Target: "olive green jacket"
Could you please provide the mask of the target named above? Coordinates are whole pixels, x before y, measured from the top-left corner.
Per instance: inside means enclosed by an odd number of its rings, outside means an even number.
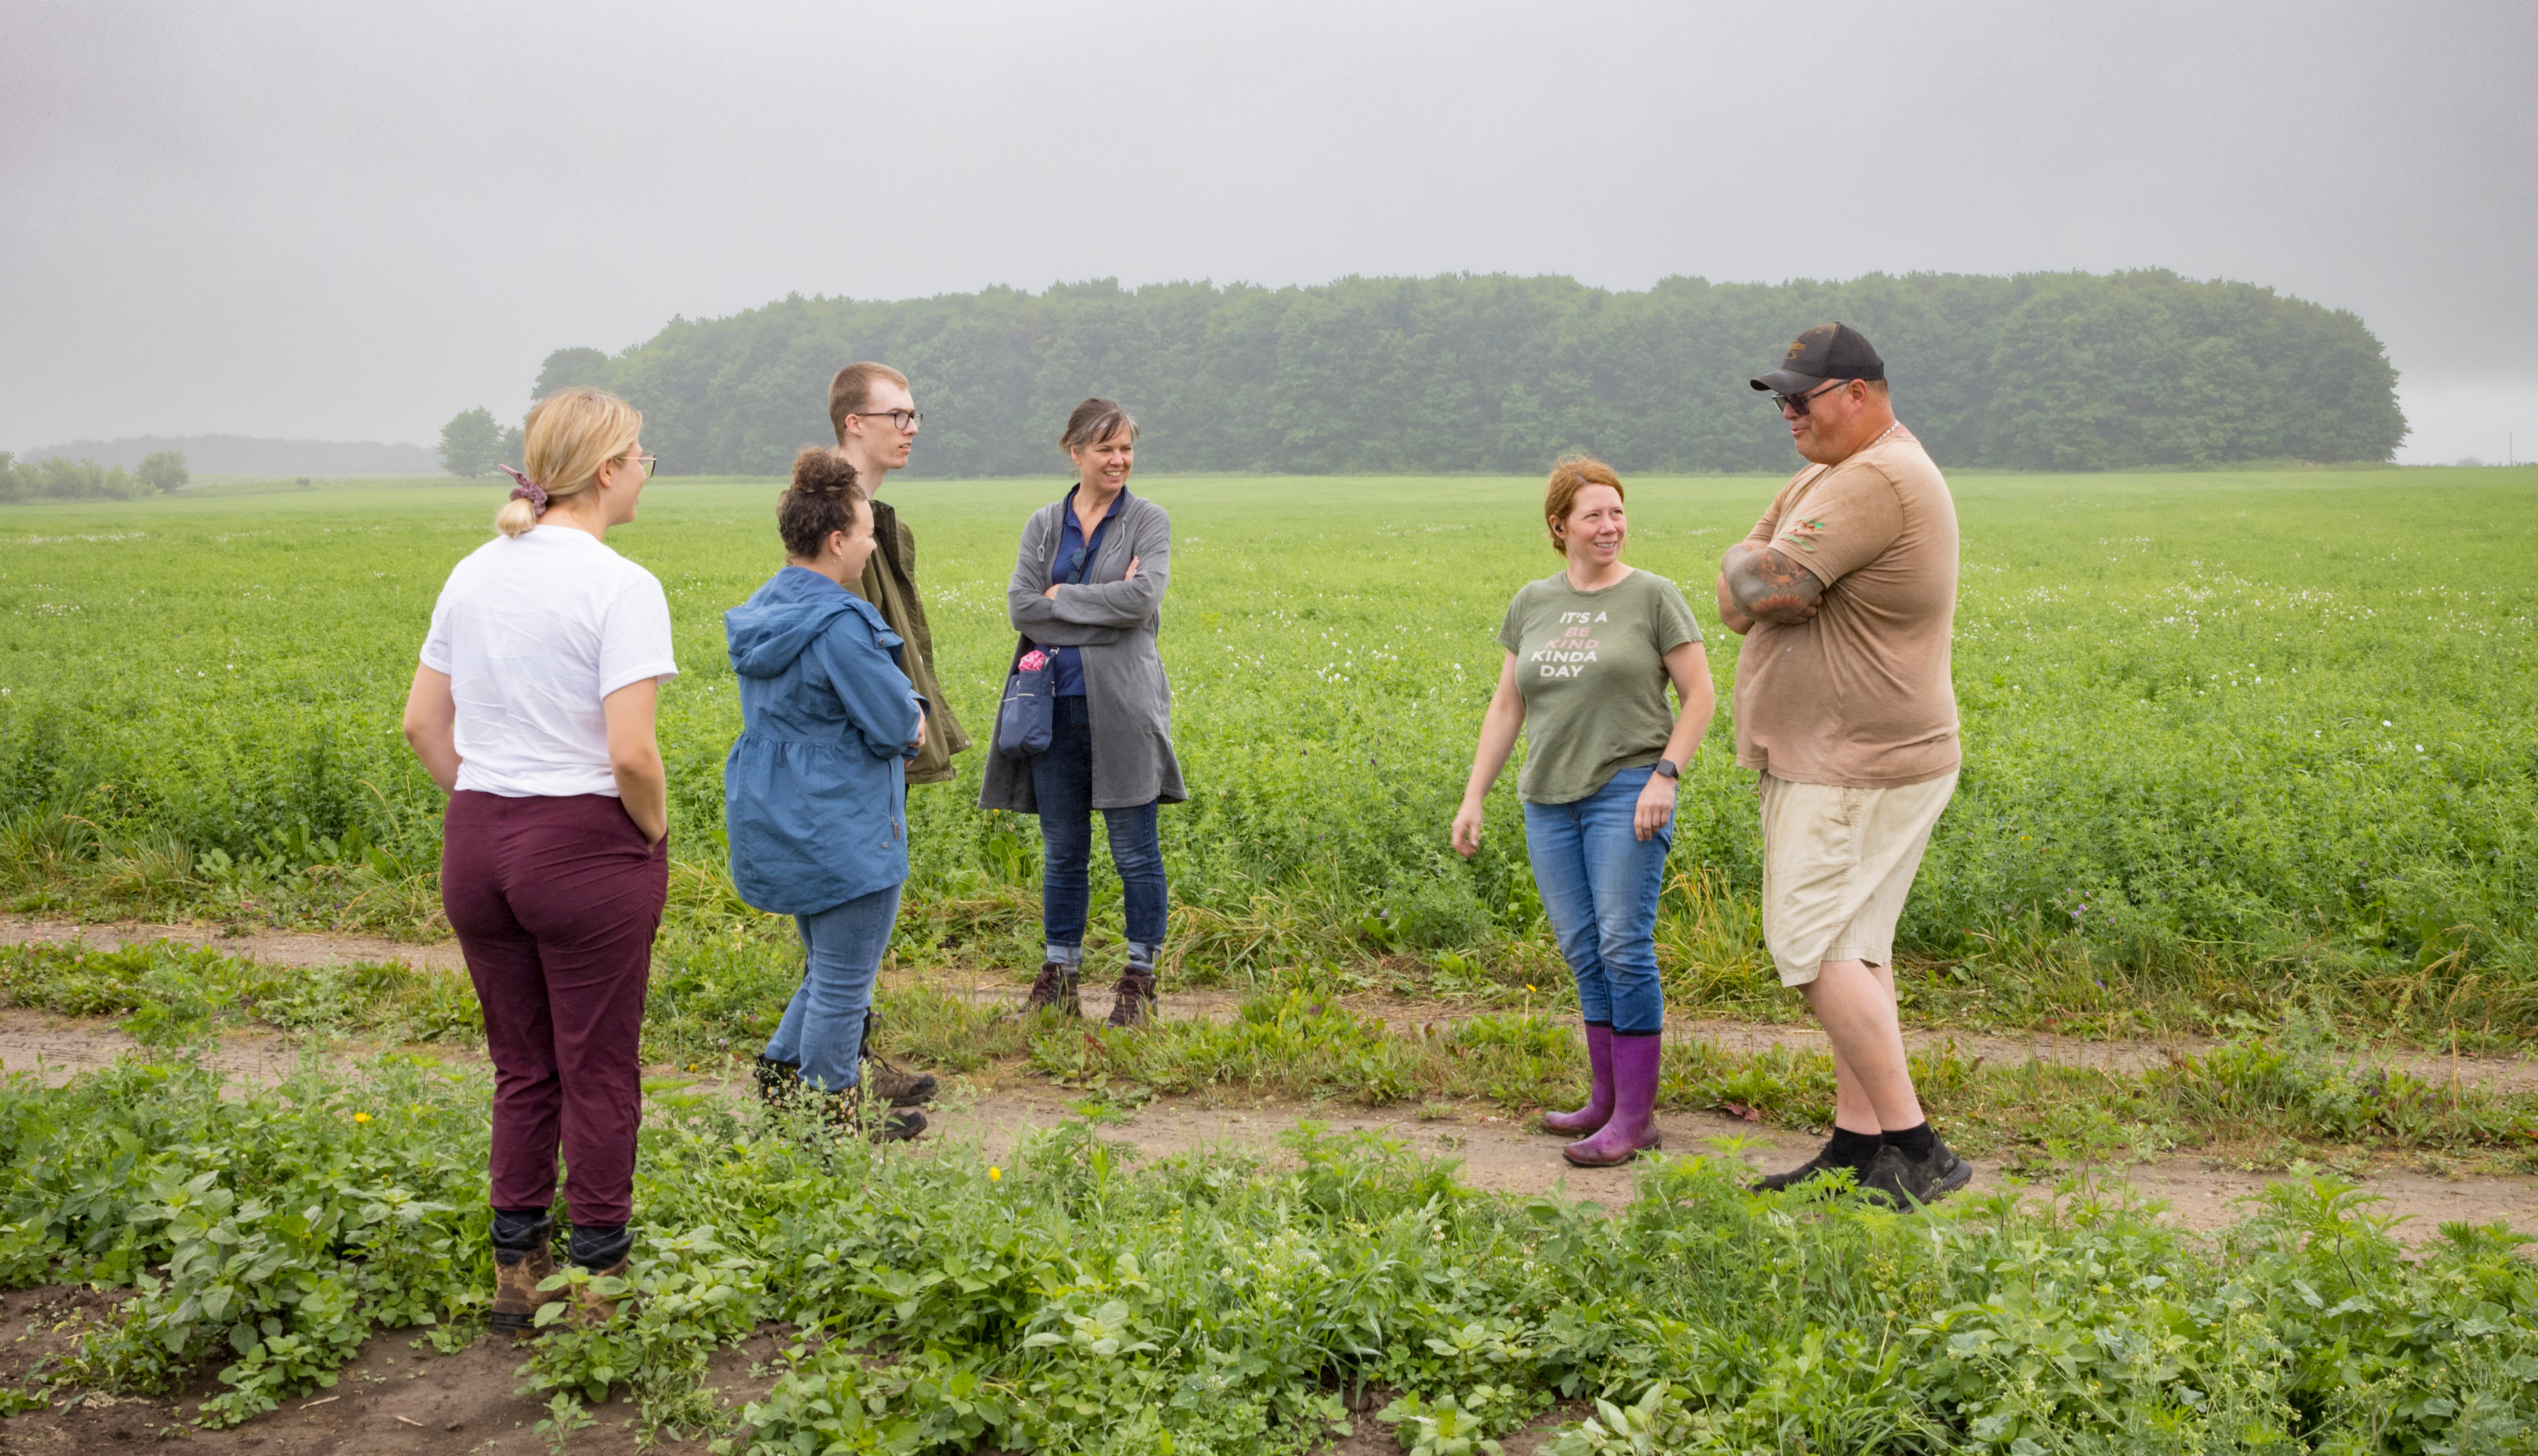
[[[906,783],[949,782],[958,776],[951,757],[970,747],[969,739],[938,686],[930,629],[914,579],[915,556],[912,533],[887,502],[872,501],[877,549],[867,561],[861,576],[848,587],[873,604],[906,645],[902,665],[914,690],[927,702],[925,743],[905,772]]]

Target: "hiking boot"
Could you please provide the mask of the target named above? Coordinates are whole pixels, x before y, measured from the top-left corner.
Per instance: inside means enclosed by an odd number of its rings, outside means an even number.
[[[909,1141],[920,1135],[929,1124],[921,1112],[882,1106],[877,1118],[867,1119],[863,1088],[850,1087],[836,1092],[826,1094],[821,1106],[823,1121],[839,1136],[865,1135],[875,1142]]]
[[[553,1296],[539,1292],[539,1285],[556,1272],[551,1243],[553,1221],[545,1218],[517,1232],[517,1237],[496,1245],[496,1294],[488,1319],[489,1327],[519,1342],[535,1335],[535,1314]]]
[[[762,1053],[757,1057],[753,1075],[757,1096],[770,1107],[788,1107],[796,1102],[803,1089],[799,1076],[799,1063],[771,1059]]]
[[[590,1282],[573,1286],[571,1291],[573,1302],[569,1317],[577,1324],[585,1328],[607,1323],[615,1317],[621,1304],[632,1298],[632,1290],[628,1287],[631,1259],[623,1257],[604,1269],[589,1270]],[[606,1280],[618,1281],[621,1287],[615,1293],[598,1292],[597,1283]]]
[[[932,1098],[938,1088],[937,1078],[929,1074],[905,1071],[873,1051],[878,1025],[877,1016],[868,1009],[859,1045],[862,1062],[861,1083],[870,1094],[901,1108],[916,1106]]]
[[[1916,1162],[1891,1144],[1882,1149],[1860,1179],[1861,1194],[1904,1212],[1912,1212],[1968,1185],[1974,1167],[1939,1141],[1928,1158]]]
[[[1054,1008],[1071,1018],[1080,1018],[1079,965],[1049,961],[1043,963],[1026,1000],[1018,1010],[1006,1017],[1007,1022],[1024,1020],[1046,1008]]]
[[[1157,1015],[1158,1002],[1155,973],[1151,968],[1131,964],[1121,975],[1115,987],[1113,1004],[1105,1022],[1111,1027],[1133,1027],[1145,1025]]]

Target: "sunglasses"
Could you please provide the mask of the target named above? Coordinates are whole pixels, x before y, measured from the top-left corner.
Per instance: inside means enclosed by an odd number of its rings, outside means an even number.
[[[1814,398],[1840,387],[1851,381],[1838,379],[1830,381],[1814,389],[1795,396],[1774,392],[1769,396],[1777,409],[1794,412],[1799,417],[1808,416],[1810,409],[1809,402]]]

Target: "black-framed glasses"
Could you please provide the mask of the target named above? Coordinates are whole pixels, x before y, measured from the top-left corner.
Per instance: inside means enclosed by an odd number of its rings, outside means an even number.
[[[1776,409],[1793,412],[1800,417],[1808,416],[1810,408],[1809,402],[1814,398],[1842,386],[1850,381],[1843,379],[1829,380],[1815,389],[1794,396],[1775,392],[1769,395]]]
[[[921,411],[910,409],[896,409],[885,411],[854,412],[858,417],[890,419],[895,429],[904,432],[921,427],[923,416]]]

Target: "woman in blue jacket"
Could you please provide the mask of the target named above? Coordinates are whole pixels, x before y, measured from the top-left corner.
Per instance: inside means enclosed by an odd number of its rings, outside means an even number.
[[[833,451],[802,452],[776,512],[789,563],[725,619],[745,725],[725,763],[726,822],[735,885],[753,907],[795,916],[808,955],[805,977],[758,1063],[760,1086],[772,1101],[815,1095],[832,1121],[856,1125],[862,1113],[860,1055],[878,966],[890,938],[908,867],[903,770],[924,740],[924,705],[898,663],[902,643],[872,605],[847,590],[875,548],[872,507],[858,490],[855,471]],[[911,1139],[926,1126],[921,1113],[888,1110],[872,1131],[878,1139]]]

